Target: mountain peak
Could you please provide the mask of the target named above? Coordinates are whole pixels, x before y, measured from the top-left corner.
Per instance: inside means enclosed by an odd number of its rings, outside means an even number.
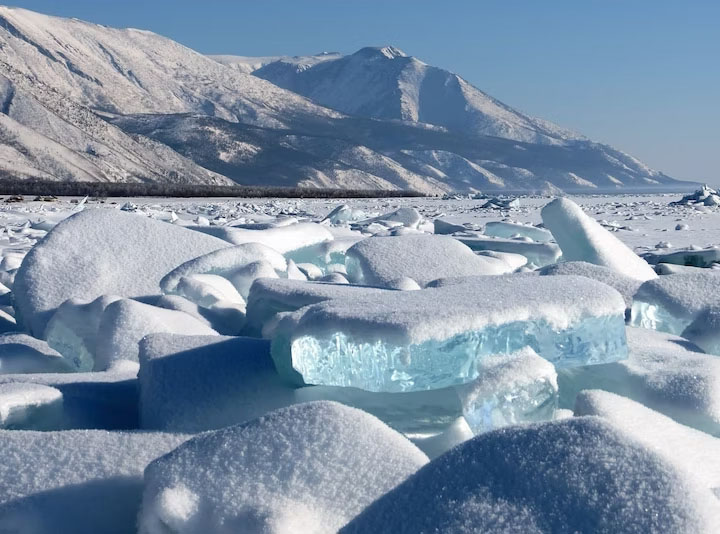
[[[403,51],[398,48],[391,46],[386,46],[382,47],[364,47],[352,55],[357,56],[361,56],[370,58],[381,57],[389,59],[393,59],[401,57],[409,57]]]

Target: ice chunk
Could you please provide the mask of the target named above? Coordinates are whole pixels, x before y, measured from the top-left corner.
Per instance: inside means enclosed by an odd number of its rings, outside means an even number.
[[[396,223],[397,225],[409,228],[417,228],[423,220],[419,212],[415,209],[411,207],[402,207],[392,212],[384,214],[358,222],[357,225],[366,227],[374,223]]]
[[[463,406],[463,414],[473,432],[477,434],[510,425],[551,420],[557,407],[558,394],[557,375],[552,364],[539,356],[530,347],[511,354],[487,357],[478,364],[478,378],[467,384],[456,387]]]
[[[456,446],[472,438],[474,435],[465,418],[461,416],[454,421],[440,434],[429,436],[418,436],[411,439],[431,460],[438,457]]]
[[[271,321],[277,313],[290,311],[294,311],[305,306],[334,298],[347,298],[352,299],[367,294],[378,294],[389,290],[333,283],[313,282],[305,282],[283,279],[275,279],[263,278],[255,281],[250,290],[247,303],[247,322],[246,329],[249,334],[258,335],[262,332],[263,327]]]
[[[637,279],[630,277],[608,267],[593,264],[582,261],[570,261],[547,266],[540,270],[540,275],[573,275],[584,276],[609,285],[617,290],[623,297],[627,308],[631,308],[634,295],[642,283]]]
[[[485,224],[484,233],[489,236],[504,238],[512,238],[517,236],[526,237],[538,242],[548,242],[554,239],[550,231],[528,224],[524,224],[496,221],[492,221]]]
[[[268,246],[257,243],[247,243],[240,245],[220,249],[190,260],[175,268],[163,277],[160,283],[160,287],[164,293],[170,293],[174,291],[180,279],[184,277],[196,274],[212,274],[221,276],[232,280],[233,274],[249,264],[260,261],[267,262],[274,271],[285,272],[287,267],[286,261],[283,255]]]
[[[717,499],[691,475],[680,469],[649,448],[620,432],[599,417],[580,417],[526,427],[516,427],[483,434],[462,444],[425,466],[403,483],[371,504],[341,530],[341,534],[384,532],[411,534],[422,532],[473,533],[485,532],[535,534],[582,532],[617,534],[662,533],[712,534],[720,523]]]
[[[337,237],[333,240],[311,245],[291,252],[286,255],[289,260],[293,260],[298,264],[312,264],[319,268],[323,274],[328,274],[328,265],[337,264],[344,265],[346,260],[346,253],[348,249],[363,239],[365,239],[361,236],[348,236],[344,237]]]
[[[720,489],[720,440],[705,433],[682,425],[663,415],[629,399],[605,391],[594,390],[581,392],[576,401],[575,414],[579,416],[594,415],[603,417],[620,430],[660,455],[679,468],[691,473],[710,489]]]
[[[0,531],[39,534],[74,534],[85,533],[124,534],[135,531],[142,491],[142,472],[150,461],[168,452],[188,438],[184,435],[177,434],[73,430],[60,432],[0,431]]]
[[[75,298],[88,302],[102,295],[118,295],[124,297],[132,297],[157,293],[159,280],[173,268],[194,257],[228,246],[224,241],[170,224],[156,221],[146,217],[109,209],[88,209],[74,215],[59,224],[29,252],[18,272],[13,289],[19,320],[34,335],[39,337],[44,334],[47,323],[55,309],[68,299]]]
[[[178,294],[204,308],[218,310],[226,316],[232,315],[239,329],[244,321],[246,308],[245,300],[237,291],[232,283],[227,279],[217,275],[207,274],[194,274],[180,279],[176,288]]]
[[[704,309],[713,306],[720,306],[720,293],[717,288],[720,281],[720,276],[711,269],[704,272],[666,275],[642,284],[636,293],[632,307],[631,320],[632,325],[680,335],[684,330]]]
[[[52,387],[29,383],[8,383],[0,385],[0,428],[9,429],[42,430],[51,430],[60,428],[62,424],[62,392]]]
[[[13,333],[0,335],[0,374],[37,373],[47,373],[70,372],[74,368],[58,352],[54,350],[45,342],[25,334]]]
[[[393,392],[434,389],[470,382],[479,376],[477,365],[487,355],[509,353],[530,345],[539,355],[560,367],[603,363],[626,358],[623,297],[607,285],[582,277],[546,277],[510,275],[501,277],[474,277],[457,284],[421,290],[361,295],[351,299],[338,298],[307,306],[282,317],[273,333],[272,354],[279,372],[291,380],[301,383],[356,387],[367,390]]]
[[[346,265],[349,279],[355,283],[388,287],[392,281],[402,277],[412,278],[422,287],[431,281],[443,277],[494,274],[503,274],[512,270],[506,262],[495,258],[475,256],[470,249],[451,237],[432,235],[410,235],[398,237],[372,237],[359,242],[347,251]]]
[[[689,326],[683,332],[683,336],[706,352],[715,355],[720,355],[720,306],[712,306],[701,311]]]
[[[74,371],[91,371],[94,367],[96,339],[102,313],[109,304],[121,298],[117,296],[104,295],[88,303],[78,299],[69,299],[60,305],[48,323],[45,333],[48,345],[59,352],[72,366]]]
[[[296,263],[292,260],[288,260],[287,269],[287,278],[294,280],[307,281],[307,276],[297,267]]]
[[[224,427],[259,417],[267,412],[293,403],[293,390],[282,382],[273,365],[267,341],[251,338],[190,336],[170,334],[153,334],[144,338],[140,344],[140,415],[142,428],[193,432]]]
[[[343,204],[333,209],[322,221],[327,221],[333,224],[342,224],[362,220],[367,218],[365,212],[359,209],[354,209],[347,205]]]
[[[459,232],[465,232],[469,229],[462,225],[448,222],[441,219],[436,219],[433,221],[434,229],[434,233],[441,235],[448,235],[453,234]]]
[[[523,255],[527,258],[528,262],[540,267],[557,262],[561,254],[560,248],[555,243],[541,243],[518,240],[494,238],[478,235],[473,237],[457,237],[457,239],[474,251],[486,251],[505,252]]]
[[[224,226],[202,226],[190,227],[194,230],[215,236],[235,245],[239,245],[247,243],[259,243],[283,254],[295,250],[315,244],[333,239],[332,233],[324,226],[316,223],[306,222],[255,230]]]
[[[609,364],[558,370],[558,379],[560,390],[560,405],[565,408],[572,408],[577,394],[582,390],[598,388],[631,398],[684,424],[715,435],[720,435],[720,358],[694,351],[700,350],[683,338],[657,331],[628,327],[627,334],[629,359]]]
[[[137,363],[121,367],[116,365],[111,371],[87,373],[64,373],[60,374],[50,373],[28,374],[0,375],[0,384],[29,383],[53,387],[62,393],[64,422],[63,428],[134,429],[138,428],[138,390],[136,377],[138,368]]]
[[[160,308],[128,299],[122,299],[109,304],[102,315],[98,332],[94,366],[94,370],[106,370],[117,360],[138,361],[138,343],[146,334],[165,332],[170,333],[196,335],[218,335],[215,331],[191,316],[182,312]]]
[[[249,296],[250,289],[256,280],[264,278],[278,278],[277,273],[268,262],[262,261],[258,261],[249,264],[240,269],[233,274],[232,279],[233,284],[237,288],[240,295],[247,299]]]
[[[584,261],[598,265],[603,265],[632,278],[643,281],[654,279],[658,276],[649,265],[622,242],[605,229],[596,221],[584,213],[578,205],[566,198],[558,198],[546,205],[541,212],[544,224],[552,233],[560,247],[565,261]]]
[[[650,264],[673,264],[683,266],[692,266],[702,268],[712,267],[715,263],[720,263],[720,247],[711,247],[704,249],[692,249],[678,250],[667,253],[650,253],[644,256]]]
[[[394,487],[427,462],[427,457],[403,437],[367,413],[332,402],[316,402],[297,405],[278,410],[252,422],[200,435],[149,465],[145,472],[145,487],[139,525],[139,534],[165,534],[169,532],[199,532],[210,534],[232,532],[281,534],[291,532],[333,533],[373,501]]]

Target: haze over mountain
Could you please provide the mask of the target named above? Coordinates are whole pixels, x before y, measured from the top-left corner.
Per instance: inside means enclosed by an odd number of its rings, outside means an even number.
[[[688,188],[688,183],[676,181],[622,152],[542,120],[525,115],[490,97],[455,74],[425,64],[393,47],[364,48],[349,56],[331,53],[305,57],[273,57],[205,56],[162,36],[143,30],[111,28],[78,20],[52,17],[20,9],[0,7],[0,175],[6,177],[93,181],[147,181],[358,188],[413,189],[428,193],[503,189],[541,191],[559,187],[565,190]]]

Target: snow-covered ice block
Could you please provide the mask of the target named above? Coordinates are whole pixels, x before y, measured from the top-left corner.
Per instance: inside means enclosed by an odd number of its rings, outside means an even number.
[[[259,417],[267,412],[294,403],[293,390],[282,382],[274,367],[270,354],[268,341],[252,338],[207,336],[190,336],[170,334],[151,334],[140,342],[140,419],[142,428],[193,432],[224,427]]]
[[[194,230],[215,236],[235,245],[239,245],[247,243],[259,243],[283,254],[295,250],[315,244],[333,239],[333,234],[324,226],[316,223],[306,222],[287,225],[258,230],[224,226],[202,226],[190,227]]]
[[[331,223],[332,224],[343,224],[362,220],[367,218],[367,214],[363,211],[359,209],[355,209],[345,204],[343,204],[333,209],[323,220]]]
[[[369,414],[333,402],[312,402],[281,409],[251,422],[200,435],[150,464],[145,471],[145,487],[139,524],[140,534],[197,533],[211,534],[232,532],[277,534],[295,532],[319,534],[333,533],[372,502],[404,480],[427,462],[427,457],[406,439]]]
[[[635,400],[684,424],[714,435],[720,435],[720,358],[698,352],[696,347],[686,340],[673,335],[646,329],[629,327],[627,333],[629,356],[627,360],[609,364],[558,370],[561,408],[572,408],[578,393],[584,389],[603,389]]]
[[[48,430],[61,429],[63,419],[62,406],[62,394],[58,389],[48,386],[30,383],[6,383],[0,385],[0,429]]]
[[[241,331],[245,323],[246,304],[244,299],[238,292],[230,281],[220,276],[212,274],[195,274],[181,278],[175,290],[179,295],[196,304],[201,308],[215,311],[224,318],[226,322],[234,326],[233,333]]]
[[[0,375],[0,384],[27,383],[53,387],[61,392],[63,397],[63,428],[132,429],[139,427],[138,416],[138,404],[137,363],[124,366],[117,366],[108,372],[78,373],[48,373]]]
[[[557,375],[552,364],[539,356],[530,347],[511,354],[498,356],[491,356],[481,361],[478,366],[479,377],[472,382],[457,387],[457,391],[462,403],[464,416],[472,430],[476,434],[515,424],[548,421],[552,419],[557,406],[558,394]]]
[[[355,283],[388,287],[394,281],[402,277],[412,278],[421,286],[425,286],[428,282],[443,277],[503,274],[512,271],[507,263],[496,258],[477,256],[466,246],[451,237],[434,235],[408,235],[393,237],[372,237],[359,242],[347,251],[346,265],[349,279]]]
[[[74,430],[58,432],[15,431],[0,431],[0,531],[39,534],[125,534],[136,531],[137,518],[143,487],[143,470],[149,462],[175,448],[188,437],[181,434],[114,432],[91,430]]]
[[[510,267],[510,272],[514,272],[528,264],[528,258],[522,254],[507,252],[502,252],[488,250],[484,251],[480,251],[476,252],[477,255],[483,257],[489,257],[499,259],[505,262]]]
[[[183,312],[161,308],[128,299],[122,299],[109,304],[102,315],[98,331],[94,368],[97,371],[108,369],[115,361],[122,360],[138,361],[138,343],[147,334],[164,332],[168,333],[209,336],[218,333],[195,318]]]
[[[708,268],[720,262],[720,247],[710,247],[705,249],[690,249],[678,250],[667,253],[650,253],[644,256],[650,264],[673,264],[683,266],[692,266],[702,268]]]
[[[323,386],[300,387],[293,392],[297,403],[324,400],[334,401],[362,410],[373,415],[392,428],[412,439],[438,435],[448,429],[462,414],[462,407],[457,392],[452,388],[446,388],[424,391],[397,393],[372,392],[349,387]]]
[[[549,534],[573,532],[615,534],[712,534],[720,523],[717,498],[691,475],[598,417],[579,417],[527,427],[514,427],[484,434],[462,444],[425,466],[403,483],[370,505],[341,530],[341,534],[384,532],[411,534],[423,532]]]
[[[450,235],[459,232],[465,232],[469,229],[462,225],[449,222],[445,221],[441,219],[435,219],[433,222],[433,229],[435,234],[444,235]]]
[[[624,298],[627,308],[632,306],[633,298],[642,282],[634,278],[630,277],[611,268],[582,261],[569,261],[543,267],[538,274],[545,275],[575,275],[587,277],[609,285],[617,290]]]
[[[0,334],[0,374],[37,373],[48,373],[69,372],[74,370],[69,361],[65,359],[56,351],[51,348],[46,342],[21,333]]]
[[[397,225],[409,228],[417,228],[423,220],[421,215],[415,208],[409,207],[401,207],[394,211],[361,221],[357,221],[357,225],[366,227],[374,223],[396,223]]]
[[[249,297],[250,288],[256,280],[264,278],[279,278],[278,274],[269,262],[260,260],[249,264],[236,271],[232,277],[232,282],[242,297],[246,299]]]
[[[415,445],[432,459],[441,455],[460,444],[472,438],[474,434],[464,417],[461,416],[456,419],[439,434],[427,436],[416,436],[411,439]]]
[[[703,272],[667,275],[646,282],[640,286],[634,297],[631,315],[631,324],[640,327],[653,329],[680,335],[695,319],[704,309],[715,306],[720,306],[720,292],[718,288],[720,281],[720,275],[711,269]]]
[[[391,290],[350,285],[345,283],[304,282],[295,280],[262,278],[255,281],[251,287],[247,302],[247,317],[246,330],[249,335],[260,335],[264,326],[271,322],[278,313],[283,312],[294,311],[305,306],[334,298],[353,299],[366,294],[378,294]]]
[[[553,243],[543,243],[521,240],[494,238],[478,235],[473,237],[457,237],[457,239],[474,251],[486,251],[505,252],[524,255],[527,258],[528,262],[540,267],[557,262],[561,255],[560,247]]]
[[[541,212],[543,223],[552,233],[560,247],[564,261],[582,261],[608,267],[625,275],[643,281],[654,279],[657,275],[647,262],[635,254],[632,250],[585,213],[578,205],[566,198],[558,198],[546,205]]]
[[[672,463],[696,476],[710,489],[720,491],[720,439],[697,430],[680,424],[663,415],[627,398],[604,391],[596,390],[588,390],[580,393],[575,404],[575,415],[579,416],[596,415],[608,420],[612,425],[662,456]]]
[[[181,278],[197,274],[212,274],[221,276],[232,281],[233,274],[249,264],[260,261],[267,262],[275,270],[279,272],[286,272],[287,264],[283,255],[270,247],[259,243],[248,243],[220,249],[190,260],[178,266],[164,276],[160,282],[160,288],[165,293],[173,292]]]
[[[554,239],[550,231],[529,224],[525,224],[496,221],[491,221],[485,224],[484,234],[491,236],[503,238],[512,238],[517,236],[529,238],[537,242],[548,242]]]
[[[59,224],[29,252],[18,272],[13,289],[19,320],[35,336],[43,336],[46,325],[55,309],[71,297],[89,302],[102,295],[118,295],[126,298],[157,293],[160,279],[172,269],[190,259],[229,245],[224,241],[171,224],[155,221],[146,217],[109,209],[88,209],[72,216]]]
[[[286,256],[289,260],[293,260],[297,264],[312,264],[321,269],[322,274],[328,274],[328,265],[337,264],[344,265],[346,260],[346,253],[348,249],[365,238],[362,236],[348,236],[346,237],[337,237],[333,240],[311,245],[288,253]]]
[[[541,356],[559,367],[604,363],[625,358],[627,354],[624,319],[625,304],[619,293],[607,285],[583,277],[565,276],[547,277],[511,275],[499,277],[474,277],[452,285],[415,291],[385,292],[327,300],[283,315],[273,332],[272,356],[280,373],[298,383],[355,387],[371,391],[395,392],[436,389],[470,382],[479,376],[478,363],[488,355],[511,353],[529,345]]]
[[[720,355],[720,306],[712,306],[705,309],[698,314],[690,325],[684,330],[682,335],[690,341],[700,347],[704,352],[715,355]]]
[[[49,346],[57,351],[71,364],[74,371],[91,371],[94,366],[96,339],[102,313],[108,305],[121,298],[117,296],[104,295],[88,303],[78,299],[70,299],[61,304],[52,316],[47,325],[44,336]]]

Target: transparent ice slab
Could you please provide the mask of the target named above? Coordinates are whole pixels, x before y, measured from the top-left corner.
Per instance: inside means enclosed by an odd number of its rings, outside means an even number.
[[[279,336],[273,340],[272,353],[279,371],[287,376],[286,362],[290,362],[294,371],[308,384],[354,387],[375,392],[400,392],[436,389],[467,383],[479,377],[478,363],[488,355],[513,353],[527,346],[559,368],[606,363],[627,358],[628,353],[624,321],[621,315],[585,317],[566,329],[558,330],[545,321],[518,321],[459,334],[448,339],[427,341],[409,345],[394,344],[382,339],[355,338],[342,332],[322,335],[303,335],[292,340]]]
[[[692,316],[683,317],[675,316],[663,307],[659,305],[646,302],[639,300],[635,300],[632,306],[630,324],[632,326],[644,328],[680,335],[692,321]]]

